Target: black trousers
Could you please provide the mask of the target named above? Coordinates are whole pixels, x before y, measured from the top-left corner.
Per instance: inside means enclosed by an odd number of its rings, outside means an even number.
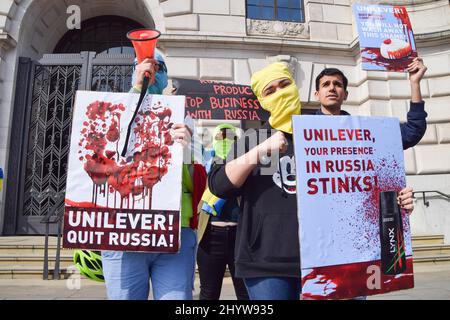
[[[200,283],[200,300],[219,300],[224,276],[227,265],[231,274],[234,288],[238,300],[248,300],[249,297],[242,278],[235,278],[234,255],[234,249],[236,237],[236,226],[226,227],[220,227],[209,224],[206,229],[198,248],[197,257],[197,263],[199,271]]]

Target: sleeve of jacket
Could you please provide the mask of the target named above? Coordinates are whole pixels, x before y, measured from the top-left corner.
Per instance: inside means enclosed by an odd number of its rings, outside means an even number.
[[[248,145],[245,136],[234,143],[229,154],[225,162],[220,164],[215,163],[212,167],[208,175],[208,187],[211,192],[216,196],[224,199],[233,198],[237,196],[241,195],[242,188],[236,188],[231,182],[226,174],[225,169],[226,162],[232,161],[247,152],[248,152]],[[245,148],[240,148],[237,146],[242,146],[242,144],[245,144]]]
[[[424,102],[414,103],[410,101],[410,109],[407,115],[407,122],[400,124],[403,148],[405,150],[416,145],[422,138],[424,136],[427,126],[426,120],[427,114],[424,109]]]

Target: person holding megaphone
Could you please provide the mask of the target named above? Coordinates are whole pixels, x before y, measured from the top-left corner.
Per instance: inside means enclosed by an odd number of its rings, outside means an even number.
[[[112,251],[102,251],[103,272],[106,286],[108,299],[117,300],[147,300],[149,295],[149,282],[151,278],[153,296],[154,300],[193,300],[193,295],[195,268],[195,257],[197,242],[196,232],[191,226],[191,219],[193,215],[193,185],[194,165],[183,165],[181,219],[181,245],[178,253],[152,253]],[[133,86],[129,92],[140,93],[145,90],[149,94],[162,94],[168,83],[167,69],[163,57],[159,51],[153,48],[154,52],[153,57],[139,57],[138,49],[136,53],[138,57],[133,75]],[[172,127],[171,135],[174,141],[180,143],[185,147],[189,145],[192,133],[185,124],[179,123]]]

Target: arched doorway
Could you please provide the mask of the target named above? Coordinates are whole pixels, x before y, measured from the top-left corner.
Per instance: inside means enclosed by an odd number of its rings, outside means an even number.
[[[68,31],[58,42],[52,54],[46,54],[38,61],[20,57],[19,62],[16,95],[13,118],[15,125],[12,129],[10,158],[7,171],[18,173],[8,177],[4,234],[21,235],[43,234],[46,226],[42,222],[46,216],[56,216],[63,213],[67,165],[72,118],[72,108],[77,90],[125,92],[131,87],[131,78],[133,69],[134,51],[131,44],[126,37],[127,32],[136,28],[143,28],[142,24],[130,19],[112,15],[91,18],[83,22],[81,30]],[[56,225],[52,225],[51,233],[56,233]]]
[[[67,54],[85,52],[94,52],[98,60],[101,57],[112,57],[110,63],[94,64],[92,67],[92,75],[88,82],[91,84],[87,89],[94,91],[123,92],[129,89],[131,85],[131,69],[129,65],[120,65],[118,60],[114,61],[114,58],[122,58],[134,57],[134,50],[131,43],[126,36],[127,32],[134,29],[145,28],[141,24],[131,19],[119,16],[113,16],[109,15],[95,17],[84,21],[81,25],[81,29],[68,31],[57,44],[54,50],[54,54]]]
[[[117,16],[100,16],[83,21],[81,25],[81,29],[76,29],[68,31],[57,44],[53,53],[77,53],[85,51],[93,51],[100,54],[104,53],[113,54],[133,54],[134,51],[130,42],[126,37],[126,31],[145,27],[139,23],[128,18]]]

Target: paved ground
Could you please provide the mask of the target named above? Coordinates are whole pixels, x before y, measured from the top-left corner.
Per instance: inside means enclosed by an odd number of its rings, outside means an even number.
[[[95,300],[106,299],[104,284],[84,279],[77,280],[77,278],[57,281],[49,280],[46,281],[37,279],[0,279],[0,300],[32,300],[36,299],[45,300],[65,299],[76,300]],[[432,272],[421,272],[415,274],[415,288],[408,290],[399,291],[388,294],[380,295],[369,297],[369,300],[378,300],[382,299],[397,300],[427,300],[429,299],[450,300],[450,269],[437,269]],[[232,300],[236,299],[232,285],[231,278],[227,277],[224,281],[221,300]],[[199,286],[197,278],[195,288],[194,299],[198,299]]]

